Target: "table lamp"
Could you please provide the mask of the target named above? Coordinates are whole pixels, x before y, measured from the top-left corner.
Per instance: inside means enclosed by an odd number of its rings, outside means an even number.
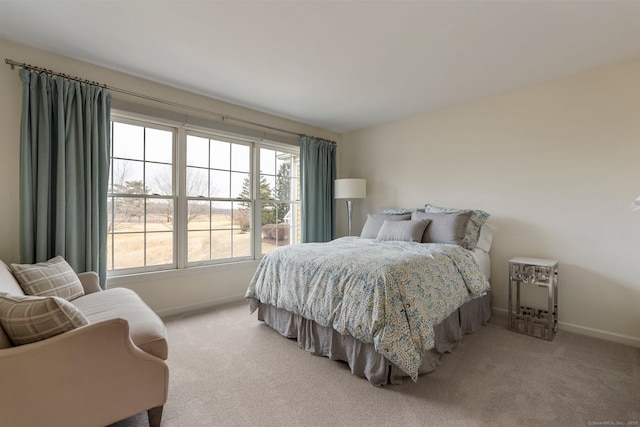
[[[352,199],[366,198],[366,179],[335,179],[335,199],[346,199],[348,214],[348,231],[350,237],[352,233]]]

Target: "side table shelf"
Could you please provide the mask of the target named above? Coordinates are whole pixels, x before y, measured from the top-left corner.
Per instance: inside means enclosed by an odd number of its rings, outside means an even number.
[[[547,259],[518,257],[509,260],[509,273],[508,328],[514,331],[550,341],[554,339],[558,326],[558,264],[557,260]],[[548,306],[546,310],[521,306],[520,293],[520,284],[535,285],[548,288]],[[515,288],[515,311],[513,305],[513,290]]]

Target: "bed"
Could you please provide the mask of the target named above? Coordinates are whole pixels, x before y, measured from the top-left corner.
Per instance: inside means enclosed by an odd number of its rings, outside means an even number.
[[[353,374],[367,378],[373,385],[398,384],[407,376],[415,381],[420,374],[431,372],[439,366],[441,353],[455,350],[464,333],[470,333],[490,319],[489,250],[493,232],[485,222],[488,215],[481,211],[448,209],[426,206],[426,212],[384,212],[378,215],[369,215],[360,236],[339,238],[330,242],[279,247],[263,258],[246,292],[251,312],[258,311],[258,319],[288,338],[296,339],[300,347],[312,353],[347,362]]]

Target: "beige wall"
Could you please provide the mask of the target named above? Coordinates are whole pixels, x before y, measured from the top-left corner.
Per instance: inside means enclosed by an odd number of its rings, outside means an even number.
[[[640,61],[622,63],[500,95],[344,135],[342,136],[140,79],[106,69],[0,40],[0,56],[95,80],[121,88],[294,131],[342,141],[338,149],[339,177],[362,177],[368,180],[368,198],[354,202],[354,229],[359,230],[367,213],[386,207],[416,207],[428,202],[446,206],[480,208],[493,214],[489,221],[497,229],[491,258],[495,309],[506,310],[506,267],[508,259],[515,256],[555,257],[560,263],[560,328],[586,333],[640,346],[640,261],[640,212],[632,213],[627,206],[640,192],[640,101]],[[110,286],[125,286],[136,290],[158,313],[168,314],[240,298],[257,265],[253,262],[110,280]],[[21,86],[17,72],[4,64],[0,68],[0,208],[0,258],[7,262],[18,262],[18,221],[19,133]],[[339,234],[346,234],[345,206],[338,202]],[[114,98],[141,103],[145,102],[114,93]]]
[[[338,141],[339,135],[301,124],[172,88],[85,63],[19,45],[0,39],[0,57],[31,64],[103,83],[107,85],[198,108],[216,112],[294,132],[303,133]],[[138,292],[150,306],[161,314],[169,314],[241,298],[257,266],[256,261],[212,267],[204,267],[187,271],[176,271],[160,274],[156,273],[125,278],[109,279],[109,286],[125,286]],[[0,67],[0,199],[0,258],[8,263],[19,261],[19,185],[19,130],[21,106],[21,83],[17,71],[3,63]],[[113,98],[169,109],[165,106],[113,92]],[[189,116],[197,116],[193,112],[188,111]],[[181,109],[170,108],[176,112]]]
[[[339,150],[339,177],[359,177],[367,179],[368,198],[354,203],[354,228],[360,229],[367,212],[376,212],[382,207],[417,207],[429,203],[445,206],[482,209],[492,214],[488,222],[496,227],[491,269],[495,309],[507,310],[507,267],[509,259],[516,256],[551,258],[559,260],[559,310],[560,328],[599,336],[640,346],[640,212],[631,212],[628,206],[640,192],[640,66],[639,59],[540,84],[516,91],[404,119],[343,135]],[[344,207],[339,205],[339,214],[344,218]],[[340,231],[346,235],[343,218]]]

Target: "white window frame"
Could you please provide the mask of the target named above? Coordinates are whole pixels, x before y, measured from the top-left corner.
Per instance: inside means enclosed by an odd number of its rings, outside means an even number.
[[[179,201],[183,208],[183,214],[181,218],[187,217],[188,203],[194,197],[186,195],[186,172],[187,168],[186,159],[186,139],[189,135],[247,146],[250,148],[250,190],[250,202],[252,206],[252,213],[250,229],[253,234],[255,224],[254,215],[256,203],[255,198],[255,183],[254,185],[255,163],[254,159],[256,156],[255,151],[260,149],[254,141],[236,136],[223,135],[219,132],[196,130],[189,127],[185,129],[185,136],[184,140],[185,150],[185,154],[182,158],[183,162],[180,166],[180,172],[184,171],[183,186],[180,187],[180,193],[184,195]],[[188,261],[186,250],[179,251],[184,255],[183,268],[195,267],[207,265],[223,264],[231,262],[238,262],[256,260],[256,252],[255,239],[250,238],[250,254],[246,256],[196,261]],[[204,197],[199,200],[213,202],[217,201],[226,202],[237,202],[243,199],[231,197]],[[185,221],[180,221],[185,239],[185,243],[182,249],[186,249],[188,242],[188,223]]]
[[[173,263],[169,264],[113,270],[108,270],[108,277],[126,276],[134,274],[180,270],[187,270],[192,268],[259,261],[262,257],[261,224],[261,202],[259,198],[260,168],[260,149],[265,148],[282,152],[290,152],[299,156],[299,148],[289,144],[281,143],[205,127],[191,125],[122,110],[112,110],[111,121],[115,121],[135,125],[174,131],[173,161],[174,209],[173,246]],[[250,170],[252,214],[251,221],[250,256],[188,262],[187,251],[188,238],[187,231],[188,225],[186,220],[187,214],[188,198],[186,194],[186,179],[187,163],[186,148],[187,134],[212,139],[250,146]],[[221,200],[225,198],[208,198],[205,200]],[[235,201],[239,200],[231,197],[224,201]]]
[[[121,123],[149,128],[164,130],[173,132],[173,144],[172,151],[174,170],[172,176],[173,193],[170,198],[172,199],[174,208],[174,218],[177,218],[176,207],[178,203],[178,194],[175,170],[177,139],[177,135],[176,128],[170,124],[147,120],[118,113],[112,112],[110,123],[114,121]],[[138,267],[126,268],[115,270],[108,270],[109,276],[114,275],[124,275],[145,272],[149,272],[160,271],[177,268],[178,250],[177,239],[176,222],[174,219],[173,232],[172,263]],[[108,198],[112,198],[122,197],[116,193],[111,193],[109,188]],[[151,199],[159,197],[151,194],[142,196],[145,199]],[[111,159],[110,157],[110,175],[113,173]],[[113,234],[108,233],[107,238],[112,239]],[[145,243],[147,238],[147,231],[144,231]],[[145,224],[146,222],[146,208],[145,210]],[[159,196],[164,199],[168,196]]]
[[[300,157],[300,152],[299,148],[271,142],[263,142],[257,150],[257,165],[256,167],[257,173],[254,179],[254,188],[257,189],[255,197],[258,204],[254,212],[254,220],[257,225],[259,219],[261,222],[261,213],[263,200],[259,198],[260,172],[260,148],[287,153],[294,154]],[[262,254],[261,239],[262,230],[259,230],[259,233],[255,233],[254,239],[256,242],[256,248],[260,248],[261,254],[258,254],[258,259],[265,255]],[[281,203],[285,202],[295,205],[301,206],[301,200],[282,200],[274,199],[268,201],[272,203]],[[297,240],[301,241],[301,235],[297,235]],[[299,183],[301,178],[299,174],[297,178]],[[299,224],[294,224],[297,230]]]

